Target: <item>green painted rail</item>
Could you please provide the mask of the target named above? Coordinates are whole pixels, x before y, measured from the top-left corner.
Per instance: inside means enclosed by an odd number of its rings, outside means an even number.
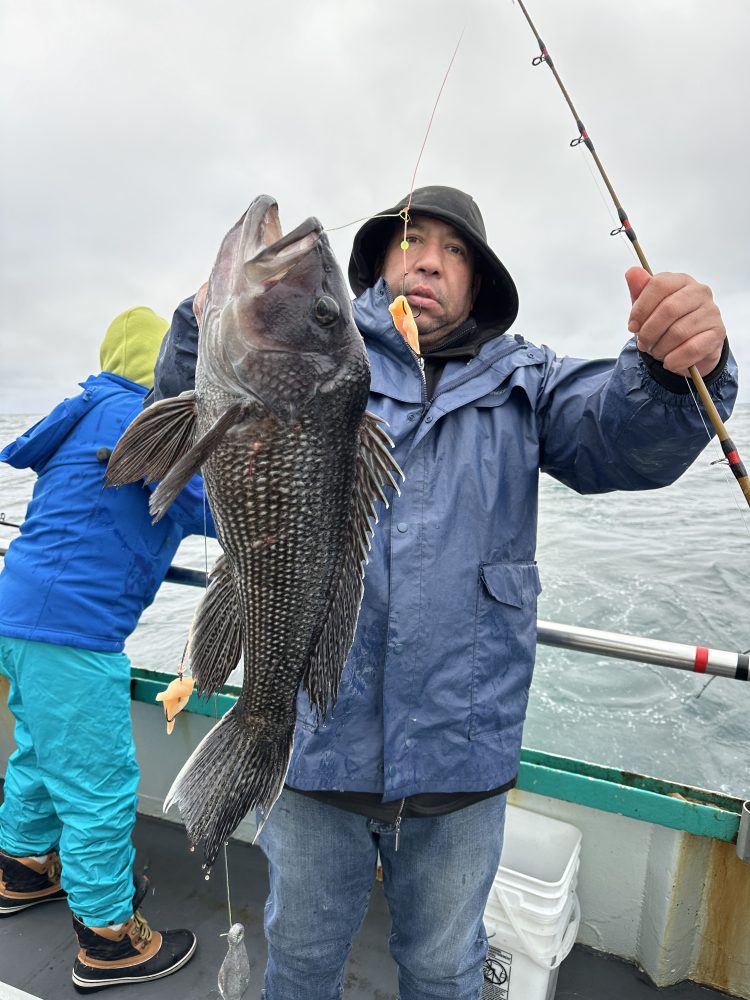
[[[711,791],[575,759],[523,748],[517,786],[523,790],[710,838],[731,842],[736,841],[743,800]],[[131,699],[158,707],[154,697],[174,678],[173,674],[133,667],[131,671]],[[212,719],[221,717],[236,701],[241,689],[227,684],[217,696],[204,699],[192,694],[185,711]]]
[[[518,787],[524,790],[698,835],[731,842],[736,841],[743,800],[711,791],[622,770],[524,748],[518,778]]]

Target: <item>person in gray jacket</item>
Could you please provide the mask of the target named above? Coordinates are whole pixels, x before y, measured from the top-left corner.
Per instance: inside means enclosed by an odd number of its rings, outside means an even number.
[[[615,360],[587,361],[558,356],[508,332],[519,310],[515,284],[487,241],[482,215],[470,196],[453,188],[432,185],[412,192],[404,251],[404,223],[396,216],[408,198],[365,223],[355,237],[349,271],[356,322],[365,340],[371,367],[370,410],[385,420],[406,478],[401,494],[382,512],[369,560],[356,636],[345,666],[335,709],[321,722],[302,694],[287,785],[258,838],[268,859],[271,889],[264,916],[268,948],[264,1000],[325,1000],[342,994],[344,963],[365,913],[379,855],[393,925],[389,948],[398,965],[400,1000],[478,999],[487,944],[482,916],[501,853],[506,793],[515,782],[535,653],[537,596],[541,588],[535,557],[539,469],[582,493],[658,488],[676,480],[709,440],[683,374],[696,364],[723,416],[729,413],[736,394],[736,370],[710,288],[681,273],[654,275],[633,267],[625,275],[633,304],[627,323],[633,337]],[[155,397],[182,391],[198,331],[186,299],[163,346],[156,371]],[[403,292],[415,313],[419,352],[395,329],[388,307]]]

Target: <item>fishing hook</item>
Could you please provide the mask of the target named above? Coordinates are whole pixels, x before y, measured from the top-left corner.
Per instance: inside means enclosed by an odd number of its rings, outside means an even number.
[[[405,279],[409,272],[405,271],[402,278],[402,290],[401,294],[404,298],[406,297],[405,288]],[[420,304],[418,312],[412,311],[412,315],[414,319],[419,318],[422,312],[422,308]]]

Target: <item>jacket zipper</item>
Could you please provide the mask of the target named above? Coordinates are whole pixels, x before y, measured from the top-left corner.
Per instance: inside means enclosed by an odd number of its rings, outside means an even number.
[[[399,848],[400,836],[400,829],[402,818],[402,814],[405,803],[405,798],[402,798],[397,816],[395,820],[395,841],[394,852],[397,852]]]
[[[427,385],[425,371],[425,364],[423,356],[415,352],[410,345],[406,344],[407,347],[417,364],[419,368],[421,379],[422,390],[421,394],[422,398],[422,409],[424,410],[428,403],[427,396]]]

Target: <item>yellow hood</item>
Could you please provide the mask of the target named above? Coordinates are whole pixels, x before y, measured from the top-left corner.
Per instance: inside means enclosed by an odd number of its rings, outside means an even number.
[[[151,388],[154,381],[154,367],[163,337],[170,324],[148,307],[139,306],[127,310],[115,318],[110,325],[100,346],[100,368]]]

